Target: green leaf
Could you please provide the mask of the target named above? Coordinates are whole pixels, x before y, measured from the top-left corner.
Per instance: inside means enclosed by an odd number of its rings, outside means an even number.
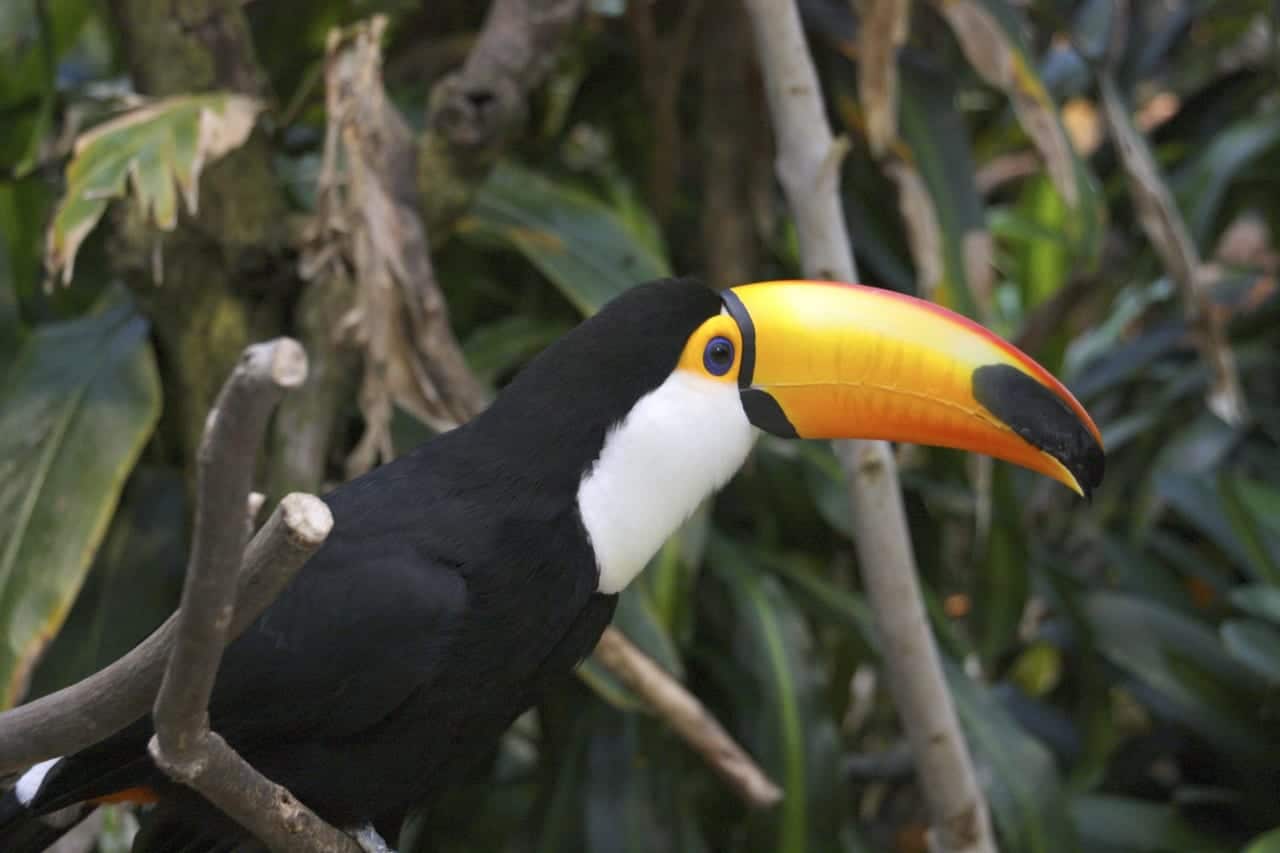
[[[1264,114],[1245,118],[1224,128],[1217,128],[1208,138],[1207,144],[1198,146],[1189,162],[1170,178],[1170,183],[1196,242],[1204,248],[1212,238],[1214,226],[1229,188],[1236,181],[1244,178],[1248,168],[1280,142],[1280,113],[1273,110]]]
[[[158,228],[171,231],[177,224],[179,191],[192,215],[197,209],[197,191],[201,168],[240,146],[249,136],[261,106],[255,99],[239,95],[217,93],[166,98],[135,109],[80,135],[66,172],[66,192],[48,229],[46,264],[52,275],[60,271],[64,282],[72,279],[76,253],[87,235],[99,221],[110,200],[124,195],[129,182],[145,219],[151,219]]]
[[[1278,583],[1267,574],[1267,562],[1258,560],[1258,552],[1250,546],[1270,547],[1270,542],[1266,541],[1252,543],[1242,537],[1240,529],[1241,517],[1233,517],[1222,493],[1205,477],[1180,473],[1168,470],[1158,471],[1155,476],[1155,485],[1158,493],[1182,518],[1225,552],[1241,570],[1256,579]]]
[[[989,690],[971,679],[949,659],[944,659],[945,674],[976,763],[988,772],[979,771],[988,781],[985,786],[995,822],[1005,848],[1020,851],[1073,851],[1077,848],[1065,807],[1065,798],[1052,755],[1036,740],[1026,733]]]
[[[180,471],[141,464],[126,484],[118,510],[68,617],[40,659],[31,680],[29,698],[39,697],[85,677],[122,656],[167,618],[178,605],[186,559],[186,506],[184,484]]]
[[[911,152],[912,162],[896,164],[892,173],[897,182],[922,294],[976,319],[989,313],[992,244],[986,229],[984,205],[973,178],[976,170],[963,120],[957,110],[954,80],[910,65],[903,65],[900,98],[900,124],[902,137]]]
[[[467,362],[480,380],[493,385],[504,372],[513,369],[567,332],[570,328],[559,321],[536,319],[526,314],[514,314],[477,329],[466,339],[463,347]]]
[[[1247,553],[1254,577],[1264,580],[1274,586],[1280,587],[1280,537],[1274,536],[1268,528],[1276,523],[1273,518],[1265,528],[1263,522],[1269,507],[1259,506],[1260,513],[1255,514],[1244,500],[1238,479],[1225,472],[1218,476],[1217,486],[1223,509],[1241,545]],[[1267,497],[1260,487],[1253,492],[1255,497]]]
[[[781,805],[758,817],[763,826],[750,847],[789,853],[833,847],[842,832],[840,822],[849,802],[840,773],[838,734],[823,695],[826,680],[807,625],[783,588],[756,561],[751,552],[718,535],[710,540],[708,559],[723,596],[724,629],[729,631],[734,665],[741,668],[746,682],[739,682],[738,727],[745,746],[785,791]]]
[[[1086,609],[1101,654],[1144,684],[1157,691],[1166,701],[1153,709],[1196,730],[1241,761],[1258,761],[1263,745],[1273,740],[1259,715],[1266,683],[1224,649],[1213,629],[1185,615],[1137,597],[1097,591],[1086,599]]]
[[[1280,685],[1280,631],[1262,622],[1246,620],[1228,620],[1219,629],[1226,649],[1238,660],[1262,678],[1274,685]]]
[[[584,812],[585,848],[586,853],[647,853],[654,850],[695,853],[706,850],[694,819],[694,803],[681,793],[680,774],[686,772],[684,756],[677,753],[684,745],[657,730],[660,724],[597,706],[587,715],[591,725],[584,756],[585,768],[581,805]]]
[[[940,5],[940,11],[949,23],[969,62],[987,83],[998,88],[1008,96],[1021,126],[1037,150],[1058,193],[1073,214],[1064,220],[1063,230],[1076,248],[1077,256],[1091,261],[1099,250],[1106,211],[1092,174],[1076,152],[1064,127],[1059,112],[1037,70],[1037,63],[1029,51],[1023,35],[1025,24],[1015,10],[1004,0],[951,0]]]
[[[473,209],[460,224],[460,234],[499,243],[517,250],[538,269],[586,316],[593,313],[614,297],[635,284],[670,275],[669,265],[661,249],[652,243],[653,225],[637,226],[637,211],[631,204],[620,210],[577,188],[509,163],[500,164],[478,192]]]
[[[1224,853],[1229,849],[1215,839],[1196,830],[1180,817],[1173,806],[1123,797],[1099,795],[1082,795],[1072,798],[1070,807],[1082,849],[1102,853],[1165,853],[1169,851],[1195,851],[1199,853]]]
[[[41,327],[29,338],[8,374],[4,396],[0,401],[0,620],[5,640],[0,646],[0,708],[10,705],[23,693],[34,662],[66,616],[105,531],[126,478],[159,416],[161,386],[147,336],[147,324],[128,302],[76,321]]]
[[[1280,588],[1259,584],[1238,586],[1230,591],[1229,598],[1232,604],[1241,610],[1269,621],[1275,625],[1280,626]]]
[[[1280,853],[1280,826],[1252,840],[1242,853]]]

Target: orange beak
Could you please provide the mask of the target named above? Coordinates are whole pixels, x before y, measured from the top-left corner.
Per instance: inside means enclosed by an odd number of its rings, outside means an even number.
[[[727,311],[739,325],[743,342],[739,383],[745,410],[755,426],[785,437],[885,439],[961,449],[1009,461],[1050,477],[1087,497],[1103,477],[1104,455],[1100,433],[1085,409],[1060,382],[1025,354],[972,321],[935,304],[890,291],[849,284],[806,281],[777,281],[738,286],[722,292]]]

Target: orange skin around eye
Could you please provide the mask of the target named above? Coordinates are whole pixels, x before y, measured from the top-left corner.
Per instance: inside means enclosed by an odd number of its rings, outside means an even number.
[[[688,371],[705,378],[733,384],[737,383],[741,364],[742,352],[742,336],[736,322],[726,314],[720,314],[705,321],[690,337],[677,364],[678,369]],[[717,337],[727,338],[734,346],[734,361],[729,370],[721,375],[716,375],[707,369],[704,359],[705,350],[710,341]]]

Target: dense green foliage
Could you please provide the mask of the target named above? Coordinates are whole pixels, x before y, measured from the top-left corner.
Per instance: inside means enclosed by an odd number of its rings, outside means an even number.
[[[1109,455],[1107,480],[1089,505],[1042,477],[946,451],[903,448],[900,455],[915,546],[951,685],[1005,851],[1280,850],[1280,300],[1276,284],[1280,186],[1280,51],[1273,3],[958,0],[915,4],[900,56],[899,135],[875,158],[866,136],[875,107],[857,81],[867,43],[847,2],[804,0],[805,18],[835,124],[849,139],[842,187],[863,280],[941,299],[1016,341],[1067,382],[1102,427]],[[137,55],[160,37],[108,11],[144,8],[143,1],[9,0],[0,9],[0,707],[70,682],[120,654],[168,613],[177,597],[189,515],[192,431],[227,365],[223,345],[311,328],[298,267],[305,219],[314,213],[324,139],[324,41],[328,28],[387,13],[387,91],[416,128],[433,80],[461,61],[482,21],[481,3],[391,0],[241,3],[270,95],[245,157],[262,156],[270,180],[229,189],[228,170],[207,169],[198,228],[183,203],[195,179],[190,101],[69,170],[75,136],[151,96],[209,88],[187,67],[162,83]],[[920,781],[910,775],[857,572],[841,470],[829,447],[763,439],[744,472],[674,538],[624,598],[617,623],[699,696],[787,791],[778,809],[750,813],[686,747],[594,662],[513,729],[490,769],[432,817],[447,850],[923,850]],[[495,390],[533,353],[628,284],[678,270],[724,284],[797,275],[796,238],[773,179],[769,121],[737,2],[594,2],[531,100],[527,119],[460,219],[431,235],[438,277],[471,369]],[[351,385],[326,436],[324,480],[338,482],[364,423]],[[46,228],[76,229],[75,210],[54,211],[65,196],[92,206],[69,286],[57,284]],[[145,259],[160,233],[130,212],[144,191],[158,221],[181,219],[186,237],[166,237],[163,281]],[[1137,141],[1158,167],[1135,190],[1114,139]],[[397,453],[431,432],[400,409],[391,427]],[[191,270],[233,269],[235,285],[216,293]],[[1109,86],[1124,120],[1108,129],[1102,91]],[[95,229],[105,192],[126,193]],[[1232,374],[1248,408],[1231,416]],[[258,221],[283,222],[278,233],[251,231]]]

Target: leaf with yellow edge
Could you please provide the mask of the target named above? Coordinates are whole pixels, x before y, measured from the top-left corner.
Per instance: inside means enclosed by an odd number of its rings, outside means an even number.
[[[52,276],[60,273],[65,284],[72,278],[75,257],[80,245],[100,220],[110,200],[122,197],[130,186],[142,214],[162,230],[171,230],[177,225],[179,192],[190,214],[197,212],[199,176],[203,167],[245,143],[262,105],[250,97],[223,93],[171,97],[151,102],[91,129],[79,137],[66,170],[67,188],[47,232],[46,266]]]
[[[0,395],[0,709],[11,705],[23,692],[32,668],[73,603],[114,512],[121,489],[159,416],[162,392],[144,318],[120,291],[112,290],[96,312],[69,322],[43,325],[31,334],[5,376]]]

